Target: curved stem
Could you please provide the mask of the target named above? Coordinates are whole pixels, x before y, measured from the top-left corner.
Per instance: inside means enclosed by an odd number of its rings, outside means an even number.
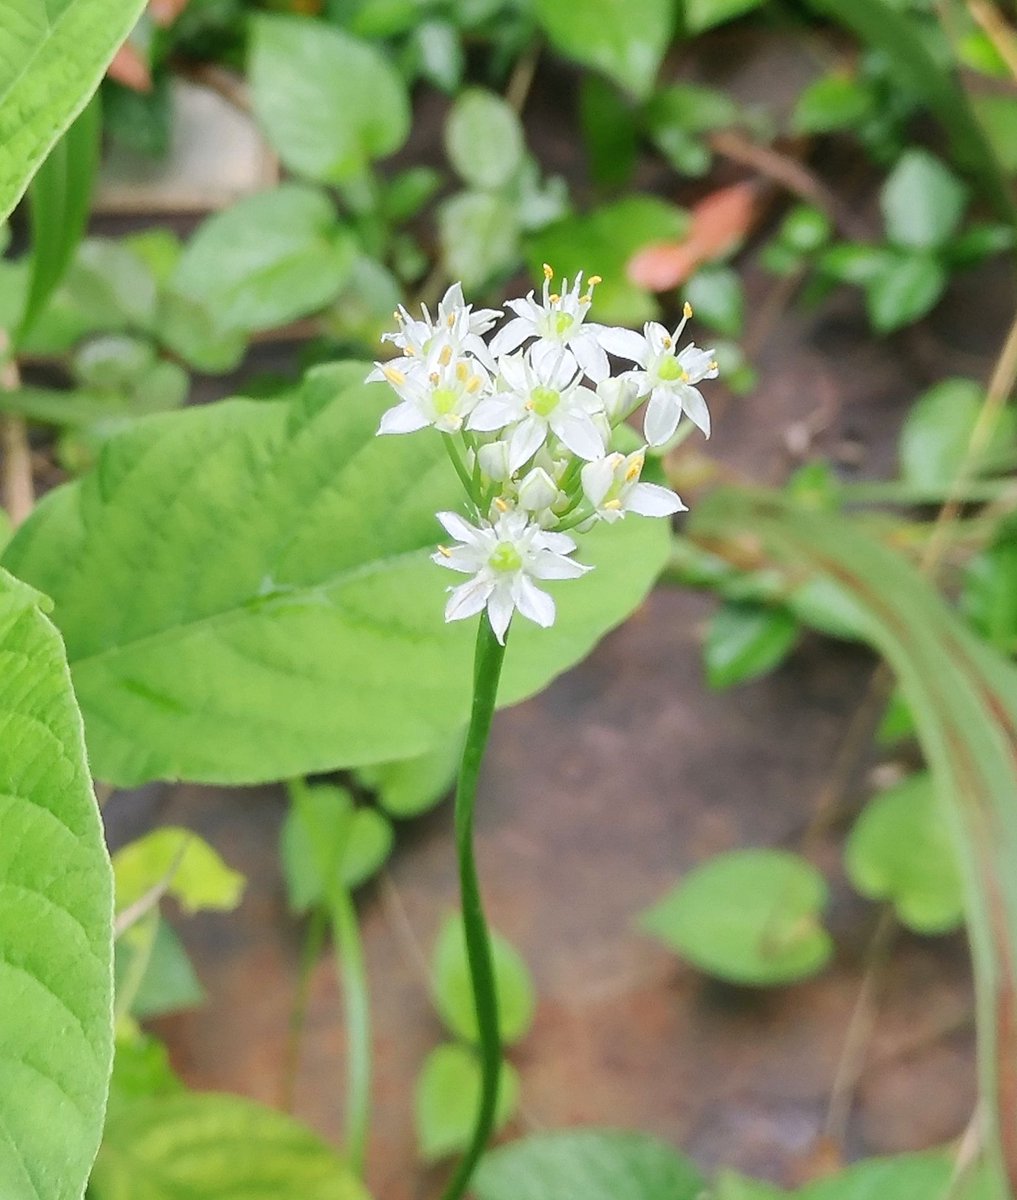
[[[346,1152],[351,1166],[358,1176],[363,1177],[366,1148],[370,1120],[372,1064],[370,1006],[360,929],[351,895],[347,888],[337,885],[332,891],[330,901],[332,925],[343,992],[347,1033],[347,1101],[345,1127]]]
[[[464,933],[478,1028],[483,1087],[470,1143],[443,1195],[443,1200],[461,1200],[491,1134],[495,1118],[501,1062],[501,1053],[496,990],[489,936],[481,899],[473,848],[473,823],[478,775],[489,735],[505,648],[496,639],[485,610],[481,616],[475,652],[473,702],[455,798],[455,829],[459,870]]]

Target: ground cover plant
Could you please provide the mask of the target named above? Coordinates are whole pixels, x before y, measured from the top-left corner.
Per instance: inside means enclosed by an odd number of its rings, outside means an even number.
[[[479,1200],[756,1200],[760,1198],[1002,1200],[1017,1194],[1017,611],[1014,603],[1017,335],[1011,266],[1017,237],[1017,19],[991,0],[572,0],[149,0],[12,0],[0,9],[0,722],[0,1194],[13,1200],[175,1200],[474,1196]],[[703,676],[733,714],[737,685],[767,686],[811,646],[869,664],[813,808],[800,796],[801,837],[696,840],[667,884],[628,909],[620,938],[715,992],[666,991],[668,1013],[774,1002],[808,1016],[803,989],[855,954],[850,1002],[827,1073],[828,1102],[785,1158],[756,1171],[738,1132],[686,1146],[664,1107],[650,1131],[585,1119],[580,1087],[557,1110],[581,1114],[548,1127],[531,1105],[547,1063],[526,1051],[557,1011],[518,948],[487,915],[530,909],[522,882],[490,884],[497,853],[482,831],[497,710],[569,687],[588,659],[641,625],[672,674],[658,596],[713,594],[700,637]],[[283,1029],[249,1026],[285,1045],[277,1097],[199,1085],[210,1065],[179,1054],[170,1016],[208,1003],[188,927],[237,920],[263,881],[238,869],[245,818],[216,838],[198,821],[126,818],[164,781],[284,794],[273,865],[300,953]],[[960,1121],[869,1155],[856,1110],[886,979],[916,941],[970,954],[973,1094]],[[704,440],[757,420],[781,324],[848,311],[865,327],[863,344],[929,364],[901,422],[882,423],[894,460],[870,470],[845,437],[824,443],[823,371],[802,370],[778,468]],[[225,107],[260,149],[261,174],[214,211],[124,214],[114,166],[181,172],[193,90]],[[603,743],[623,765],[611,808],[635,805],[646,703],[596,726],[577,684],[564,741],[526,748],[540,807],[571,826],[576,858],[612,828],[584,831],[563,764]],[[342,1138],[294,1115],[319,963],[335,960],[329,1090]],[[457,897],[422,947],[394,870],[439,830]],[[410,998],[377,966],[369,906],[383,897],[423,984]],[[431,1006],[431,1042],[407,1079],[375,1025],[387,1006],[407,1022]],[[964,288],[992,350],[989,370],[942,340]],[[613,885],[591,866],[568,896],[554,954],[567,961],[588,904]],[[711,61],[786,65],[780,85],[742,89]],[[255,942],[237,1026],[275,986]],[[413,1161],[384,1172],[391,1122],[412,1128]],[[627,1028],[594,1035],[624,1062]],[[838,381],[866,371],[859,350],[837,362]],[[758,751],[741,773],[751,789],[769,762]],[[682,1070],[655,1049],[650,1078]],[[854,951],[844,913],[864,914]]]

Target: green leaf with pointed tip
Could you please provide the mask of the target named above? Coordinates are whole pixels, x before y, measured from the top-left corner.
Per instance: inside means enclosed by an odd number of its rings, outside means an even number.
[[[425,1060],[415,1086],[415,1120],[418,1144],[423,1159],[433,1161],[465,1149],[472,1135],[481,1091],[481,1067],[475,1051],[466,1045],[445,1044],[435,1048]],[[510,1063],[502,1061],[494,1130],[500,1129],[512,1116],[518,1104],[520,1078]]]
[[[866,285],[866,306],[873,328],[880,333],[891,332],[917,320],[931,310],[942,295],[948,280],[947,272],[938,258],[923,252],[902,252],[892,256],[881,271]]]
[[[142,0],[8,0],[0,8],[0,222],[5,220],[23,194],[31,178],[58,139],[93,94],[120,43],[125,39],[145,5]]]
[[[921,149],[912,149],[903,154],[881,189],[880,202],[889,242],[913,249],[935,249],[942,246],[956,231],[967,201],[967,190],[939,159]]]
[[[170,280],[170,290],[197,303],[214,313],[221,330],[249,332],[282,324],[321,309],[337,296],[351,272],[356,251],[353,237],[341,228],[333,202],[319,189],[295,183],[287,183],[243,200],[206,221],[187,245]]]
[[[383,51],[318,19],[263,15],[253,18],[249,71],[254,112],[284,164],[297,174],[319,182],[340,183],[356,178],[375,160],[393,152],[403,144],[409,129],[410,115],[406,87]]]
[[[477,1041],[478,1031],[461,917],[457,912],[448,916],[441,927],[432,957],[432,977],[434,1001],[439,1014],[451,1032],[469,1041]],[[524,1037],[532,1024],[536,1001],[533,982],[525,962],[506,939],[492,931],[491,944],[499,1011],[499,1024],[502,1043],[508,1045]]]
[[[566,5],[557,0],[535,0],[534,11],[537,20],[557,49],[569,58],[602,71],[639,98],[645,98],[651,90],[661,61],[669,43],[674,25],[674,0],[572,0]]]
[[[89,1197],[100,1200],[261,1200],[270,1196],[272,1200],[369,1200],[367,1193],[345,1162],[315,1134],[289,1117],[238,1096],[186,1093],[130,1099],[112,1108],[89,1190]]]
[[[828,898],[824,877],[807,861],[789,852],[767,849],[732,851],[708,860],[689,873],[674,890],[640,916],[641,925],[706,973],[736,983],[763,986],[784,984],[812,976],[826,964],[833,946],[820,918]]]
[[[711,618],[704,647],[704,657],[708,682],[714,689],[721,689],[756,678],[777,667],[791,651],[797,639],[798,627],[794,617],[785,609],[744,602],[726,601]]]
[[[295,401],[231,401],[142,420],[107,443],[93,472],[45,497],[5,551],[5,562],[54,598],[85,719],[93,767],[100,777],[123,783],[173,776],[229,782],[278,779],[422,754],[466,724],[470,695],[474,623],[442,621],[448,575],[429,560],[442,533],[433,514],[461,505],[461,490],[436,436],[375,437],[380,414],[395,401],[386,385],[361,385],[365,364],[344,364],[312,371]],[[549,631],[517,619],[499,698],[506,705],[532,694],[589,650],[642,601],[667,558],[669,533],[665,523],[634,518],[581,537],[578,558],[597,567],[580,581],[551,584],[559,615]]]
[[[533,1135],[489,1152],[482,1160],[471,1188],[479,1200],[698,1200],[706,1185],[694,1165],[670,1146],[645,1134],[608,1130],[584,1129],[554,1133]]]
[[[112,878],[86,761],[82,727],[60,638],[41,608],[43,597],[0,570],[0,828],[0,891],[4,895],[0,911],[0,1114],[0,1196],[38,1200],[79,1200],[99,1142],[112,1058]]]
[[[156,886],[165,885],[168,894],[176,898],[184,910],[191,913],[207,910],[231,911],[240,903],[245,883],[244,876],[229,867],[213,847],[189,829],[164,825],[121,848],[113,856],[117,912],[122,911]]]
[[[118,1007],[137,1020],[143,1020],[198,1006],[205,1001],[205,993],[179,937],[167,921],[158,912],[152,912],[118,938],[116,945],[115,968]],[[129,989],[132,993],[125,1001],[122,994]]]
[[[845,864],[849,878],[859,891],[870,898],[892,902],[902,923],[921,934],[951,931],[963,922],[963,888],[948,826],[936,802],[932,777],[922,772],[871,798],[850,833],[845,850]]]

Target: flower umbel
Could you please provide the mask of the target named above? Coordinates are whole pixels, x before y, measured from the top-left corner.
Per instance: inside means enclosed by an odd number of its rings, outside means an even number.
[[[444,617],[451,622],[486,612],[496,640],[503,645],[514,612],[545,628],[555,621],[555,601],[536,582],[579,578],[591,568],[571,558],[578,546],[565,531],[616,522],[629,514],[661,518],[686,510],[680,498],[666,487],[641,481],[648,446],[630,453],[633,437],[624,422],[645,399],[644,436],[650,447],[668,443],[684,414],[708,436],[710,416],[698,384],[718,374],[712,351],[677,344],[692,311],[688,304],[675,331],[650,321],[640,333],[587,321],[598,276],[590,276],[584,291],[581,273],[554,292],[554,271],[545,265],[542,294],[506,302],[512,316],[486,341],[501,312],[466,305],[460,284],[448,288],[433,317],[425,307],[419,319],[397,309],[398,330],[385,336],[401,353],[387,363],[377,363],[367,379],[388,381],[400,400],[382,416],[378,434],[409,433],[430,427],[440,432],[466,496],[470,518],[447,510],[436,515],[455,544],[439,547],[432,560],[469,578],[451,590]],[[627,360],[635,367],[613,372],[609,356]]]

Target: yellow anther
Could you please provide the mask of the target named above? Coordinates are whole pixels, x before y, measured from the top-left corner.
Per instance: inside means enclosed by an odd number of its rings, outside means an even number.
[[[528,411],[534,411],[534,404],[532,400],[527,400],[524,405],[524,408]]]
[[[394,311],[393,316],[397,323],[402,323],[403,319],[401,312],[398,309]]]
[[[502,513],[509,511],[509,504],[501,497],[496,497],[494,500],[495,507]]]
[[[719,363],[715,360],[711,360],[709,365],[709,369],[715,371],[719,370]]]
[[[662,339],[662,346],[665,348],[670,348],[672,344],[672,340],[669,336],[665,335]]]
[[[688,301],[685,301],[683,308],[683,315],[685,319],[690,319],[693,315],[693,309],[691,305]]]
[[[472,394],[479,390],[483,382],[480,376],[476,375],[472,375],[466,383],[466,391]]]
[[[606,502],[603,506],[605,509],[615,511],[621,509],[622,505],[620,499],[613,499]]]
[[[639,457],[630,464],[626,472],[625,477],[626,482],[632,482],[639,478],[644,464],[643,458]]]
[[[552,304],[556,304],[560,303],[560,295],[556,293],[552,293],[549,297],[549,299]]]
[[[452,557],[452,551],[447,547],[443,545],[437,545],[437,552],[446,558]]]
[[[465,362],[459,362],[456,367],[455,372],[456,378],[461,382],[465,382],[467,379],[469,374],[469,370]]]
[[[439,355],[439,362],[442,366],[446,366],[450,363],[452,356],[452,347],[446,344],[442,349]]]
[[[546,280],[552,280],[554,273],[552,267],[548,263],[544,262],[542,266],[544,276]]]
[[[588,286],[591,287],[598,285],[602,282],[602,277],[598,275],[593,275],[588,278]]]
[[[449,314],[446,319],[446,323],[449,329],[454,327],[456,319],[455,314]]]
[[[433,385],[437,386],[440,382],[440,375],[436,372],[431,372],[429,376],[429,380]]]
[[[406,382],[406,377],[403,372],[397,368],[390,366],[383,367],[383,373],[386,379],[392,384],[396,386],[403,386]]]
[[[415,348],[411,345],[407,344],[404,349],[404,353],[407,357],[411,357],[415,356],[417,352]]]

